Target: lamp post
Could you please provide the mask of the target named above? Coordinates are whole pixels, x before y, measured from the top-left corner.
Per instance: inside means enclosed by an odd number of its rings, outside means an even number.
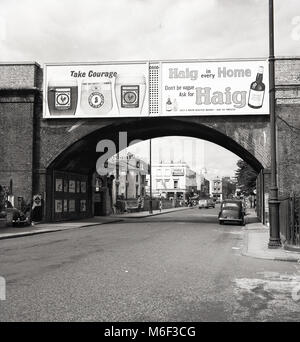
[[[150,196],[149,209],[149,213],[151,214],[153,213],[152,202],[152,141],[150,138],[149,151],[149,168],[150,184]]]
[[[271,153],[271,178],[269,202],[269,211],[270,233],[268,248],[277,248],[281,247],[280,233],[279,222],[279,207],[278,194],[277,177],[276,146],[276,124],[275,101],[275,68],[274,45],[274,17],[273,0],[269,0],[269,85],[270,89],[269,91],[270,113]]]

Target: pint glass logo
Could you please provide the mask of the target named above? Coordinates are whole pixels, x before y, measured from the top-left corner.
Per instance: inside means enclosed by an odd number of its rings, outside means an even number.
[[[121,100],[122,98],[121,106],[124,108],[138,108],[139,106],[139,86],[137,85],[129,85],[125,86],[121,86]]]
[[[103,94],[102,94],[98,92],[95,92],[91,93],[88,99],[88,102],[91,107],[96,108],[100,108],[104,103],[104,98]]]
[[[56,89],[55,94],[55,107],[58,109],[69,109],[71,105],[71,89],[67,88],[65,89]]]

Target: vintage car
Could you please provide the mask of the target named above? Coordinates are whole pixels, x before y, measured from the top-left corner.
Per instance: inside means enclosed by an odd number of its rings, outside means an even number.
[[[245,212],[242,201],[238,200],[224,200],[221,204],[221,206],[218,218],[219,219],[219,223],[222,224],[225,222],[234,223],[238,223],[241,225],[245,225],[245,220],[244,215],[245,217]]]
[[[16,208],[7,208],[7,216],[11,222],[13,226],[26,226],[31,225],[31,221],[30,217],[25,215],[22,211]]]
[[[206,209],[213,207],[211,208],[215,208],[215,203],[212,199],[208,198],[209,199],[200,199],[198,203],[199,207],[199,209],[204,208],[208,208]]]

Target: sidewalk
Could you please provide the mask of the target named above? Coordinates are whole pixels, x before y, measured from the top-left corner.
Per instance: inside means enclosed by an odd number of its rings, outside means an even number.
[[[120,222],[128,218],[142,218],[170,213],[170,212],[184,210],[191,208],[185,207],[180,207],[178,208],[165,209],[160,212],[159,210],[154,210],[152,215],[147,212],[127,213],[121,215],[101,216],[81,220],[73,221],[60,222],[50,223],[38,223],[33,226],[21,227],[10,227],[0,228],[0,240],[5,239],[15,238],[34,235],[66,230],[78,228],[82,228],[106,224]]]
[[[0,228],[0,240],[5,239],[21,237],[34,235],[38,234],[42,234],[71,229],[88,227],[106,224],[119,222],[123,220],[115,218],[111,216],[105,217],[95,217],[81,220],[73,221],[60,222],[50,223],[38,223],[33,226],[21,227],[12,227]]]
[[[158,210],[153,210],[153,213],[151,214],[147,211],[137,212],[129,213],[117,214],[111,215],[111,217],[118,218],[144,218],[149,217],[166,214],[169,213],[179,211],[190,209],[192,209],[192,207],[180,207],[176,208],[162,209],[162,211]]]
[[[259,222],[254,222],[254,217],[252,212],[247,218],[248,223],[247,223],[244,229],[244,248],[242,252],[242,255],[250,257],[279,261],[300,262],[300,253],[287,251],[283,247],[276,249],[268,249],[269,233],[269,228],[261,223]]]

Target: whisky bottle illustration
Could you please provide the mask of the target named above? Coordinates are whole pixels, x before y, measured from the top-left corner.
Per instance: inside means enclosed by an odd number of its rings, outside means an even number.
[[[263,104],[265,89],[265,85],[263,82],[263,73],[264,69],[263,66],[260,66],[257,73],[256,79],[255,81],[251,83],[248,101],[248,106],[255,109],[261,108]]]
[[[172,111],[173,107],[172,109],[172,103],[169,97],[166,103],[166,111]]]

